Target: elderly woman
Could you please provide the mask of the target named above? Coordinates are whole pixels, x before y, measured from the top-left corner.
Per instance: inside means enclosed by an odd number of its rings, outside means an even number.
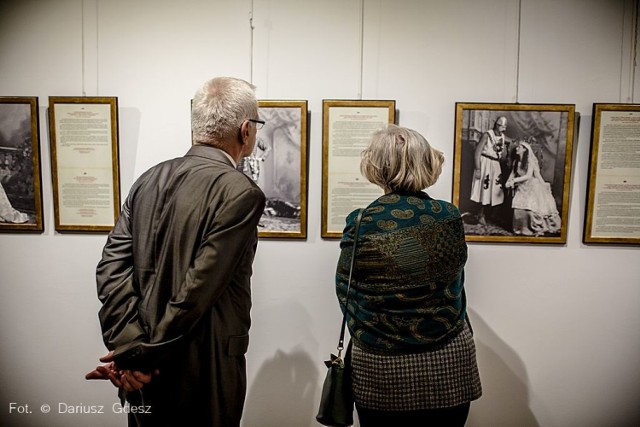
[[[345,304],[357,210],[349,214],[340,245],[341,251],[336,274],[336,290],[342,310],[347,310],[348,326],[352,339],[351,348],[352,387],[361,427],[396,425],[409,426],[437,425],[464,426],[471,402],[482,394],[472,333],[467,320],[463,270],[467,257],[467,248],[459,209],[447,202],[433,199],[422,190],[434,184],[440,175],[444,158],[442,153],[432,148],[425,138],[414,130],[391,125],[374,134],[371,143],[362,156],[361,171],[369,181],[381,187],[385,194],[366,206],[361,223],[348,308]]]

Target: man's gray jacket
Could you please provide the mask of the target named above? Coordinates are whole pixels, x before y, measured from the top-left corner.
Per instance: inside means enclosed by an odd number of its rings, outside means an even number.
[[[109,236],[97,269],[98,296],[103,305],[99,313],[104,342],[109,350],[113,350],[118,367],[149,372],[157,369],[161,372],[139,392],[128,393],[129,405],[142,407],[143,413],[128,415],[132,425],[187,425],[234,426],[239,424],[246,391],[245,354],[248,346],[251,300],[250,280],[257,241],[257,225],[264,209],[265,197],[259,187],[245,175],[235,169],[229,159],[219,149],[197,144],[183,157],[164,162],[145,172],[134,184],[114,228]]]

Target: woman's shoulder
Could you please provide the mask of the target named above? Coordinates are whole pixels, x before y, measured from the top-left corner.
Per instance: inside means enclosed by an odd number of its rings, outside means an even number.
[[[431,203],[434,208],[437,206],[437,209],[441,210],[441,211],[446,213],[451,216],[460,217],[460,213],[458,207],[452,203],[448,201],[443,200],[431,199]]]
[[[371,217],[377,219],[383,219],[386,217],[402,219],[419,218],[424,215],[440,219],[453,218],[460,218],[460,213],[457,207],[448,201],[431,198],[427,193],[423,192],[406,194],[392,193],[381,196],[373,202],[366,208],[364,213],[365,217]],[[348,218],[355,220],[358,211],[353,211]]]

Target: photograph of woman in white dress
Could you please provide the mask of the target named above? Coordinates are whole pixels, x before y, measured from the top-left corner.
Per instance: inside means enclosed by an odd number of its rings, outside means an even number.
[[[570,152],[571,148],[570,139],[573,123],[571,111],[553,110],[533,110],[530,106],[510,109],[499,108],[491,109],[492,104],[479,104],[480,108],[458,109],[459,120],[456,126],[456,158],[454,188],[454,199],[461,211],[467,236],[496,237],[496,241],[507,241],[509,237],[548,238],[561,238],[564,229],[565,195],[568,191],[567,162],[571,161]],[[467,106],[474,106],[478,104],[463,104]]]
[[[25,213],[19,211],[14,208],[13,207],[5,192],[4,188],[0,182],[0,221],[10,223],[24,223],[29,221],[29,215]]]
[[[514,148],[515,156],[511,173],[506,182],[505,187],[513,190],[513,196],[511,204],[513,211],[513,232],[519,235],[542,236],[540,235],[559,233],[561,228],[561,219],[552,193],[550,184],[542,177],[538,160],[531,146],[531,142],[535,142],[535,138],[530,137],[516,141]]]
[[[36,189],[36,180],[39,185],[39,170],[34,170],[34,148],[38,148],[37,135],[32,135],[32,105],[28,102],[21,103],[12,98],[1,98],[0,107],[0,228],[14,229],[13,224],[36,224],[37,209],[40,205],[39,187]]]

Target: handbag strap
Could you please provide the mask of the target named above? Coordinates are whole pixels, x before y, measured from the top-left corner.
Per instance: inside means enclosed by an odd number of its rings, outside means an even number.
[[[345,308],[341,327],[339,340],[337,349],[338,351],[338,359],[341,355],[341,353],[344,348],[344,339],[348,308],[352,278],[355,263],[356,253],[356,249],[358,240],[360,225],[363,216],[364,208],[361,208],[358,213],[356,218],[352,253],[347,289],[345,300]]]

